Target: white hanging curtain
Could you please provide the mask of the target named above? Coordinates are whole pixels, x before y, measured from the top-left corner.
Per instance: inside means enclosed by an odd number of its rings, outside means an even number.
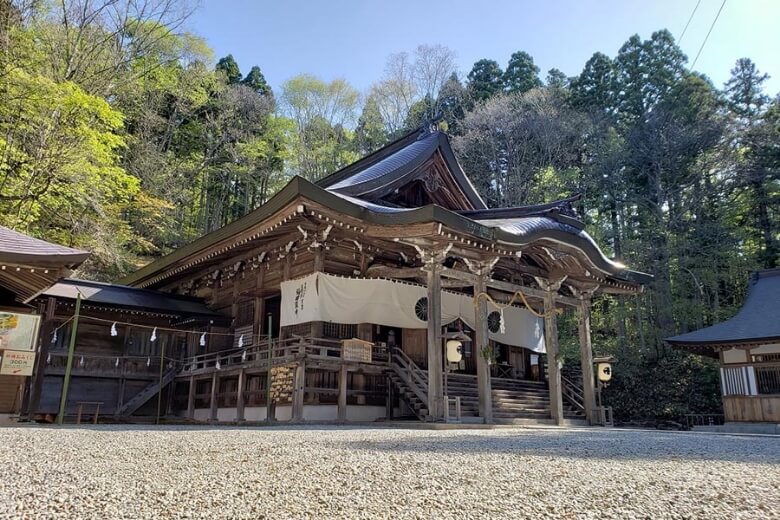
[[[421,286],[382,279],[358,279],[344,278],[323,273],[315,273],[299,279],[281,283],[281,327],[314,321],[321,321],[348,324],[370,323],[401,328],[423,329],[428,325],[421,311],[426,308],[427,289]],[[504,310],[504,332],[489,332],[490,338],[503,344],[523,347],[542,354],[544,350],[543,320],[524,309],[509,307]],[[475,309],[472,296],[442,290],[442,324],[446,325],[460,318],[471,328],[475,329]],[[488,302],[488,313],[499,311]]]

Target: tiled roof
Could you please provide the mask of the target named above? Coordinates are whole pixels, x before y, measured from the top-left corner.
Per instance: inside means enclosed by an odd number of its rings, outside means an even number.
[[[58,245],[23,234],[0,225],[0,262],[37,266],[65,266],[73,268],[79,265],[89,256],[89,252]]]
[[[97,305],[130,309],[135,309],[146,312],[155,312],[183,317],[200,316],[220,316],[209,309],[202,300],[179,295],[174,295],[156,291],[136,288],[120,285],[68,278],[60,281],[45,291],[40,295],[75,300],[80,292],[83,302]]]
[[[780,268],[755,272],[751,276],[747,297],[740,311],[733,318],[711,326],[688,333],[675,336],[665,339],[669,344],[683,346],[689,345],[754,343],[767,342],[780,342]]]

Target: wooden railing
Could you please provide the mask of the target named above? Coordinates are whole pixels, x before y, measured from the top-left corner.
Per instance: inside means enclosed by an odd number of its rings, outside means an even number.
[[[196,355],[182,361],[183,373],[215,369],[221,370],[240,367],[267,367],[270,361],[272,366],[289,362],[303,358],[325,360],[339,360],[342,355],[342,345],[340,340],[325,338],[318,338],[296,336],[280,340],[272,340],[269,348],[269,341],[265,338],[255,344],[242,348],[232,348],[210,353]],[[375,345],[372,349],[372,359],[371,364],[388,364],[388,355],[386,349]]]
[[[419,368],[409,356],[400,349],[397,348],[393,350],[392,364],[394,369],[406,384],[423,403],[427,403],[428,383],[428,378],[427,373]]]
[[[77,376],[82,375],[87,375],[95,377],[115,377],[128,376],[155,377],[159,374],[160,364],[160,356],[130,356],[80,353],[77,348],[74,354],[72,369],[72,374]],[[67,363],[68,352],[52,352],[47,354],[46,365],[46,371],[51,374],[64,373]],[[175,358],[164,357],[163,361],[168,369],[181,368],[181,362]]]
[[[584,399],[582,387],[576,384],[571,380],[561,374],[561,387],[563,399],[578,411],[585,412]]]
[[[687,429],[697,426],[711,426],[724,424],[725,418],[724,414],[687,414],[685,415]]]

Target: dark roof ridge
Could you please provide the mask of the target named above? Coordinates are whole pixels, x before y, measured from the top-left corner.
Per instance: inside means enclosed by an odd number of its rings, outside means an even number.
[[[167,298],[190,302],[203,303],[204,299],[197,297],[177,294],[151,289],[136,287],[122,284],[81,279],[68,277],[60,280],[56,283],[63,283],[71,285],[83,285],[98,288],[104,287],[107,288],[115,288],[125,290],[129,290],[137,292],[142,292],[150,295],[159,296],[161,295]]]
[[[327,188],[349,176],[349,174],[360,167],[367,168],[409,144],[418,140],[428,133],[425,128],[420,127],[405,134],[354,162],[347,165],[337,170],[314,182],[314,184],[323,188]]]

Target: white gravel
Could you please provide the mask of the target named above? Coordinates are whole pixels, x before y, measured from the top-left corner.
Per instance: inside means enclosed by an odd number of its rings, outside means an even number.
[[[80,428],[28,427],[0,428],[0,518],[541,518],[780,518],[780,438],[617,430],[519,429],[434,431],[405,429],[320,427],[314,426],[268,428],[99,426]]]

